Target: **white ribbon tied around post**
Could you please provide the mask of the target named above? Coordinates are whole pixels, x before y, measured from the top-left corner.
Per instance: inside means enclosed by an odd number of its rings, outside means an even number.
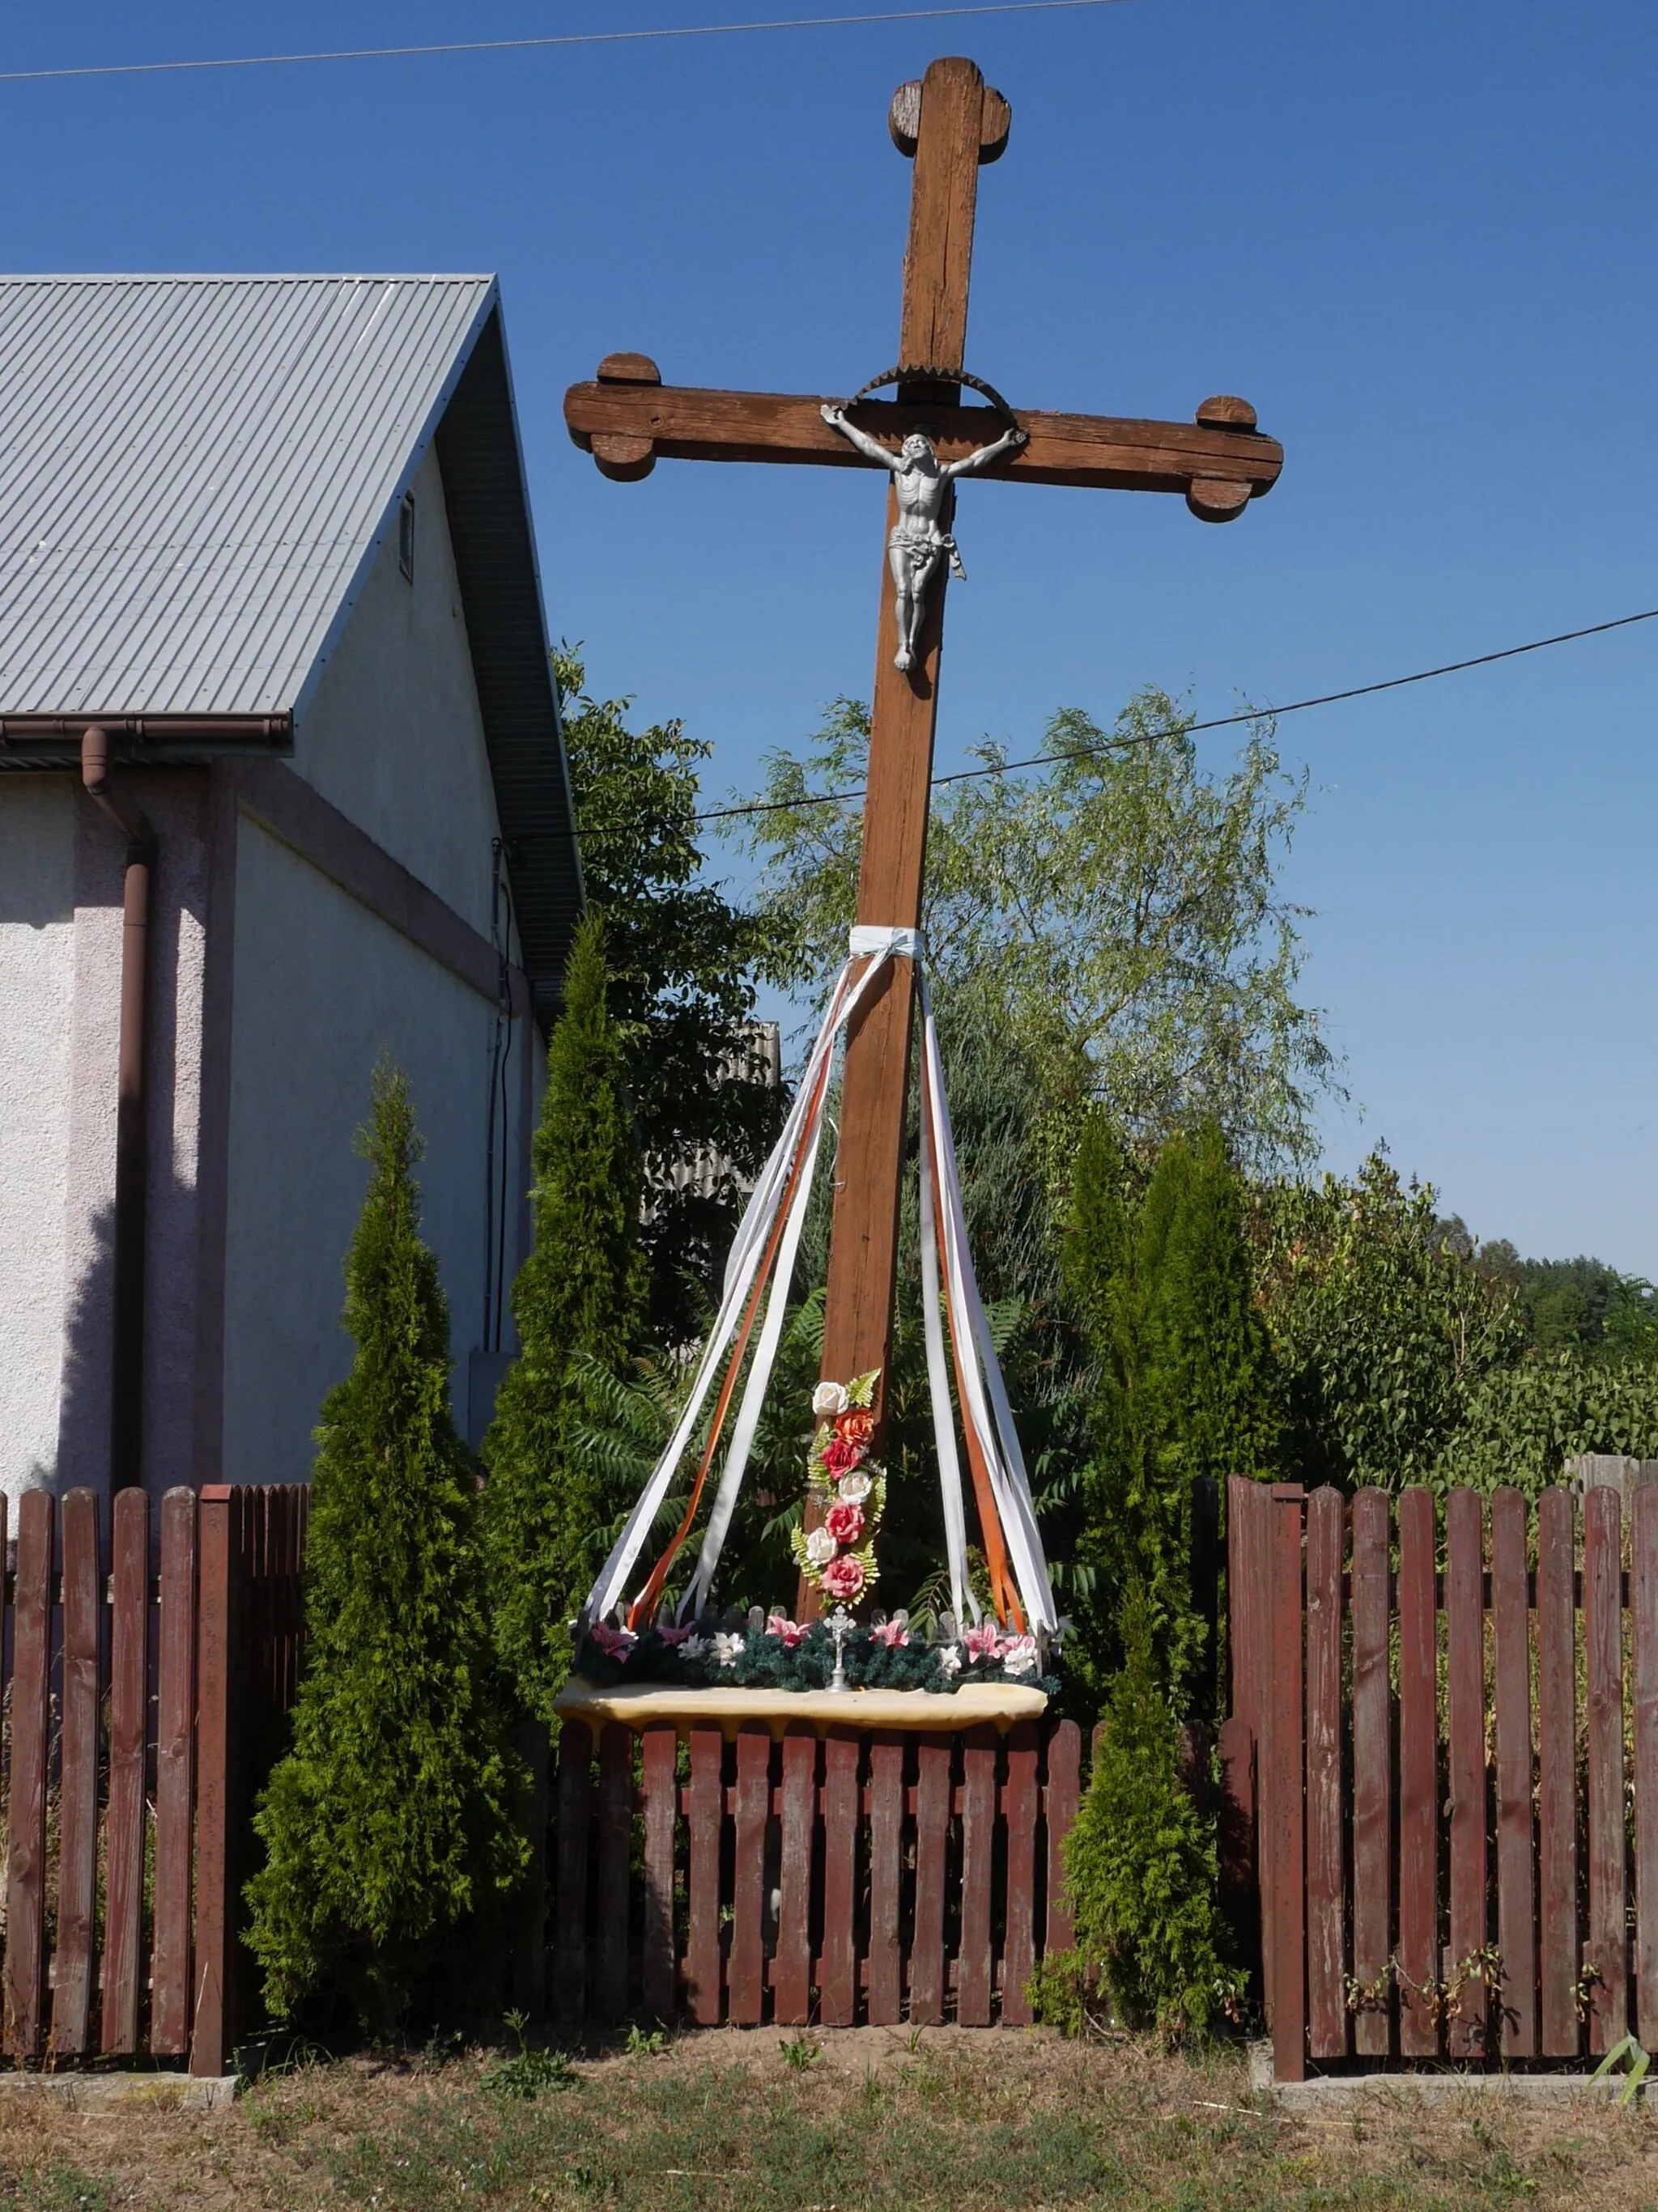
[[[726,1263],[721,1305],[674,1431],[582,1608],[582,1626],[604,1618],[620,1601],[693,1437],[716,1376],[762,1276],[769,1275],[765,1311],[695,1570],[677,1610],[681,1621],[692,1617],[708,1600],[743,1480],[782,1334],[790,1283],[810,1197],[822,1131],[830,1066],[840,1034],[889,958],[922,959],[923,936],[919,929],[857,926],[850,933],[848,958],[838,976],[783,1129],[755,1185]],[[942,1243],[949,1322],[963,1384],[962,1415],[987,1469],[1023,1607],[1032,1628],[1054,1630],[1058,1620],[1022,1455],[972,1267],[930,999],[923,981],[921,1231],[923,1324],[945,1524],[948,1573],[956,1618],[980,1618],[968,1575],[964,1498],[951,1402],[938,1259]],[[765,1261],[786,1194],[789,1207],[769,1269]]]

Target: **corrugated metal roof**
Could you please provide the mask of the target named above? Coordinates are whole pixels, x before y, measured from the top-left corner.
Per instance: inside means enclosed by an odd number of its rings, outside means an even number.
[[[48,276],[0,279],[0,713],[259,714],[296,709],[478,335],[496,301],[490,276]]]
[[[303,714],[305,705],[428,445],[436,439],[466,627],[525,962],[544,1021],[554,1008],[583,894],[497,285],[489,276],[0,277],[0,715]],[[39,749],[13,748],[9,765],[36,766]]]

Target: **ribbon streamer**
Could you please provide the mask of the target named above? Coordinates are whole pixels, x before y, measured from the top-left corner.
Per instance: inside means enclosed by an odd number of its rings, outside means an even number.
[[[695,1571],[679,1604],[680,1619],[692,1618],[709,1600],[771,1377],[819,1153],[833,1056],[840,1033],[889,958],[922,959],[919,929],[856,927],[784,1127],[756,1183],[727,1260],[721,1305],[675,1429],[582,1607],[582,1628],[618,1606],[692,1439],[722,1360],[730,1358],[683,1522],[630,1610],[634,1626],[661,1596],[671,1565],[692,1527],[747,1346],[764,1299],[765,1314]],[[964,1496],[946,1352],[947,1330],[998,1617],[1051,1632],[1058,1623],[1025,1463],[972,1265],[930,994],[921,976],[921,1250],[923,1326],[953,1604],[957,1620],[981,1618],[968,1570]],[[1018,1601],[1006,1584],[1009,1559]]]

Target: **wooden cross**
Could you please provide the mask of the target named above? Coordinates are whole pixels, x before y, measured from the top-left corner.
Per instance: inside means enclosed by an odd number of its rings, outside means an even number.
[[[837,1382],[889,1364],[913,992],[912,963],[894,958],[853,1018],[846,1047],[821,1373]],[[899,366],[962,370],[978,167],[998,158],[1007,144],[1011,109],[969,59],[942,58],[893,95],[887,123],[895,144],[914,163],[899,348]],[[647,476],[658,458],[870,467],[820,416],[821,398],[666,386],[647,356],[618,353],[600,363],[596,380],[570,386],[564,404],[569,432],[607,477],[627,483]],[[1274,483],[1283,463],[1281,445],[1256,431],[1253,409],[1235,398],[1205,400],[1191,424],[1019,411],[1029,442],[984,472],[1015,482],[1183,493],[1192,513],[1206,521],[1229,521]],[[894,585],[884,554],[856,920],[873,926],[919,926],[946,575],[942,561],[932,577],[914,666],[895,669]],[[895,401],[860,403],[850,419],[894,453],[911,429],[926,428],[944,463],[988,442],[1001,426],[994,412],[960,404],[960,386],[937,379],[900,383]],[[887,523],[890,533],[898,509],[889,484]]]

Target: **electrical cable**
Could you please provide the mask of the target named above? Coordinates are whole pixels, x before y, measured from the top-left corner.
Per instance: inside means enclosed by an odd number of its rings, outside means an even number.
[[[1101,757],[1199,732],[1268,720],[1410,686],[1657,619],[1656,607],[1430,668],[1275,706],[1265,706],[1155,731],[1105,739],[1099,744],[1040,754],[932,777],[930,789],[1029,769]],[[800,807],[838,804],[866,796],[866,786],[843,791],[726,806],[698,813],[691,818],[698,823],[790,811]]]
[[[955,18],[1071,10],[1125,4],[1127,0],[978,0],[978,4],[938,6],[792,18],[411,45],[0,70],[0,83],[210,71],[387,58],[420,58],[738,35],[752,33],[881,25]]]

